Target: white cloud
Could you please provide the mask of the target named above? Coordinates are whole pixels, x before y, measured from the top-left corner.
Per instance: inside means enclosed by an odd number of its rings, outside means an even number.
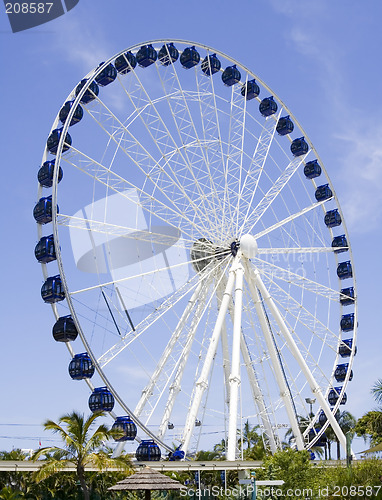
[[[380,226],[382,217],[382,191],[380,187],[382,183],[382,126],[367,126],[360,121],[345,119],[347,132],[338,133],[338,138],[346,143],[347,154],[343,156],[341,168],[343,181],[342,191],[346,193],[341,204],[346,217],[347,224],[354,231],[363,233],[371,231]]]
[[[86,74],[101,62],[109,57],[113,53],[108,48],[109,43],[103,36],[104,33],[99,22],[95,25],[90,21],[84,25],[80,17],[65,15],[65,24],[61,25],[63,29],[56,31],[56,41],[54,49],[54,53],[63,59],[64,63],[76,65],[80,67],[81,74]]]
[[[321,13],[325,10],[325,0],[320,0],[320,2],[308,2],[305,0],[270,0],[271,5],[274,10],[279,13],[291,18],[301,17],[308,18],[317,15]]]
[[[146,371],[142,368],[137,365],[128,365],[130,366],[124,365],[120,365],[116,370],[120,376],[121,375],[128,377],[129,380],[140,381],[144,381],[145,385],[148,379],[148,375]],[[142,387],[143,389],[143,384]]]
[[[374,230],[381,224],[382,214],[382,192],[380,188],[382,181],[382,128],[377,115],[365,117],[354,108],[353,96],[345,91],[349,88],[345,54],[346,47],[338,45],[330,31],[325,32],[325,2],[316,2],[303,5],[300,0],[270,0],[274,10],[288,18],[289,26],[286,36],[288,42],[293,44],[294,48],[317,66],[317,80],[321,85],[324,97],[325,108],[330,115],[327,120],[336,131],[334,139],[339,140],[338,149],[341,153],[337,161],[338,171],[335,175],[337,184],[340,181],[340,186],[334,186],[340,195],[341,205],[347,225],[352,232],[366,233]]]

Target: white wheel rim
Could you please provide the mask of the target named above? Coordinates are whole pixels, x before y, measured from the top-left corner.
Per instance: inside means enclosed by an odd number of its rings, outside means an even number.
[[[252,280],[252,272],[258,273],[326,401],[331,387],[347,387],[355,351],[343,360],[337,353],[341,339],[351,337],[355,346],[357,322],[356,305],[339,305],[339,288],[356,287],[350,245],[346,254],[334,254],[329,247],[334,235],[345,234],[349,245],[345,223],[333,187],[314,147],[294,117],[271,89],[249,70],[219,51],[191,42],[173,41],[180,53],[188,46],[195,46],[203,58],[215,52],[223,65],[221,71],[211,77],[203,75],[199,66],[185,71],[178,61],[165,67],[158,60],[149,68],[136,68],[101,90],[96,100],[84,106],[84,120],[74,128],[67,127],[77,103],[104,66],[129,50],[136,54],[141,44],[122,51],[87,76],[88,81],[76,99],[74,91],[67,97],[76,101],[63,128],[63,137],[69,129],[74,142],[71,149],[62,155],[63,139],[58,147],[53,188],[53,226],[59,271],[65,288],[67,301],[53,305],[56,318],[71,312],[83,343],[90,355],[104,384],[112,391],[121,408],[164,447],[167,424],[175,420],[176,434],[169,434],[169,442],[177,439],[190,451],[204,445],[200,435],[210,432],[212,424],[223,430],[229,427],[228,415],[236,415],[238,427],[248,418],[262,426],[266,445],[274,452],[282,437],[277,428],[286,425],[296,428],[296,414],[306,415],[310,407],[304,400],[312,395],[308,383],[266,302],[261,303],[264,314],[252,304],[260,283]],[[208,389],[201,392],[199,404],[195,403],[195,387],[203,367],[233,258],[229,245],[246,234],[256,242],[238,255],[244,266],[243,305],[241,309],[241,384],[237,383],[238,401],[233,411],[215,398],[218,389],[224,398],[233,390],[228,388],[232,350],[233,302],[227,303],[227,314],[219,332],[219,346],[207,372]],[[260,115],[256,99],[247,102],[240,93],[241,84],[225,87],[220,79],[222,70],[234,63],[241,72],[241,83],[255,78],[261,89],[258,101],[272,94],[279,107],[276,115],[266,119]],[[203,272],[197,274],[189,259],[192,246],[200,237],[212,242],[212,252],[221,252],[222,259],[212,258]],[[125,367],[136,366],[139,357],[149,379],[144,384],[115,376]],[[289,115],[296,126],[291,136],[277,137],[275,117]],[[303,162],[318,158],[323,173],[311,182],[303,176]],[[303,136],[309,145],[309,154],[294,158],[289,149],[291,140]],[[316,428],[321,404],[301,439],[299,447],[310,447],[319,439],[329,421],[309,444],[308,431]],[[336,208],[343,219],[340,228],[328,229],[323,222],[324,212]],[[331,199],[317,204],[313,197],[316,186],[328,183],[334,193]],[[337,263],[350,259],[354,278],[338,281],[336,274]],[[346,334],[338,326],[342,314],[355,313],[355,330]],[[336,365],[350,363],[344,382],[339,383],[333,378]],[[153,397],[139,401],[139,395],[156,373]],[[166,250],[151,257],[151,269],[141,254],[153,249],[150,242]],[[134,257],[136,263],[114,262],[122,250]],[[166,342],[159,342],[154,330],[167,331]],[[52,264],[42,264],[44,276],[53,275]],[[147,42],[158,51],[167,40]],[[39,237],[53,229],[38,224]],[[58,165],[65,171],[62,183],[58,186]],[[73,263],[74,252],[81,268],[92,272],[81,272]],[[271,340],[276,346],[274,354],[279,361],[271,354]],[[290,396],[279,397],[286,386]],[[195,416],[203,425],[194,427]],[[73,356],[75,345],[67,344]],[[130,217],[120,217],[123,209]],[[55,213],[56,202],[62,214]],[[51,130],[59,125],[58,116]],[[46,192],[39,186],[39,197]],[[45,151],[43,161],[51,156]],[[340,406],[339,398],[332,412]],[[96,259],[91,260],[96,246]]]

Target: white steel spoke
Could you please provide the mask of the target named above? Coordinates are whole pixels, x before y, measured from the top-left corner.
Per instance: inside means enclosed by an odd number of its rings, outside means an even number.
[[[256,258],[256,265],[260,272],[269,279],[277,278],[287,283],[290,283],[301,288],[324,297],[333,301],[338,301],[340,295],[338,291],[307,278],[299,274],[293,272],[288,269],[277,266],[269,262]]]
[[[66,214],[60,214],[57,219],[57,223],[61,225],[76,229],[81,229],[93,233],[95,232],[112,236],[119,236],[124,238],[153,243],[164,246],[169,246],[183,248],[190,248],[193,242],[190,241],[187,245],[183,243],[184,239],[182,237],[182,243],[179,243],[179,238],[180,234],[175,235],[171,235],[150,230],[146,230],[132,227],[122,226],[101,221],[93,220],[89,218],[65,215]],[[156,231],[161,228],[155,227]]]
[[[258,410],[259,417],[263,425],[266,437],[265,441],[273,453],[279,448],[276,443],[275,436],[269,416],[269,412],[267,411],[262,392],[255,372],[254,363],[251,358],[251,354],[244,336],[241,331],[240,348],[251,389],[253,401],[255,406]],[[229,389],[229,380],[230,368],[228,354],[227,350],[226,358],[228,366],[228,374],[225,364],[223,364],[227,386]],[[233,324],[235,315],[232,302],[228,307]],[[224,329],[222,335],[222,342],[223,340]],[[252,324],[252,328],[254,331],[254,325]]]
[[[209,169],[213,174],[210,178],[213,179],[214,190],[217,190],[223,193],[221,202],[222,208],[220,224],[220,231],[228,234],[231,221],[228,211],[226,196],[227,184],[225,181],[225,171],[221,176],[221,167],[225,162],[225,158],[222,143],[222,134],[220,127],[216,97],[215,93],[213,76],[206,76],[199,71],[195,73],[200,111],[200,117],[205,141],[215,140],[216,142],[211,144],[211,147],[207,148],[205,153]],[[210,55],[207,50],[207,55]]]
[[[327,344],[332,349],[336,351],[338,343],[340,339],[340,334],[328,329],[328,326],[323,323],[318,317],[313,314],[282,287],[280,286],[278,282],[274,280],[270,280],[272,285],[276,286],[283,298],[288,301],[288,312],[295,318],[299,320],[302,325],[308,329],[311,335],[310,341],[316,336],[323,344]],[[273,299],[282,306],[282,301],[275,298]],[[306,351],[312,358],[314,360],[313,356],[307,348]],[[327,337],[332,338],[332,342],[328,342]]]
[[[126,335],[122,336],[120,340],[111,348],[100,357],[98,361],[99,364],[102,368],[133,342],[143,333],[147,330],[167,312],[173,308],[180,301],[191,291],[198,286],[198,276],[195,276],[188,281],[185,285],[181,287],[175,292],[150,314],[136,326],[135,331],[128,332]],[[214,274],[215,269],[211,267],[205,274],[204,279],[208,281],[209,277]]]
[[[184,429],[182,442],[183,442],[182,448],[185,453],[187,452],[195,424],[195,422],[203,394],[207,388],[209,376],[212,365],[215,355],[223,324],[231,296],[235,278],[235,265],[237,262],[236,258],[229,272],[229,276],[219,312],[216,321],[214,329],[211,335],[210,342],[203,367],[199,378],[196,383],[194,395],[192,403],[187,415]]]
[[[194,181],[205,212],[208,216],[210,221],[215,226],[218,220],[218,212],[215,205],[219,205],[219,211],[222,212],[222,207],[220,197],[218,194],[212,177],[204,148],[209,145],[204,141],[202,142],[199,137],[199,133],[193,119],[186,95],[179,80],[178,74],[174,65],[170,65],[165,68],[161,68],[157,65],[157,73],[167,97],[168,105],[171,111],[173,120],[177,125],[177,130],[181,143],[188,146],[184,149],[184,155],[190,168],[188,169],[191,177]],[[209,174],[207,180],[205,172]],[[195,178],[197,174],[199,179]]]
[[[252,233],[254,227],[263,216],[283,189],[289,182],[304,161],[307,155],[297,157],[292,160],[272,186],[251,213],[246,222],[246,226],[242,228],[244,232]]]
[[[153,394],[154,388],[158,385],[158,380],[169,358],[172,354],[173,350],[179,339],[182,333],[186,323],[196,303],[200,298],[203,282],[200,282],[193,293],[192,297],[190,298],[174,332],[162,355],[152,376],[147,386],[143,389],[141,397],[135,409],[134,413],[139,417],[141,414],[144,407],[149,399]]]
[[[321,388],[317,383],[285,323],[283,318],[269,293],[261,279],[260,274],[255,272],[253,275],[256,283],[261,293],[280,329],[288,345],[290,351],[298,363],[308,382],[312,393],[318,401],[324,411],[327,418],[344,450],[346,450],[346,438],[330,408],[322,392]]]
[[[156,107],[155,101],[152,101],[142,84],[136,72],[133,73],[144,97],[150,105],[146,108],[147,113],[140,113],[139,105],[135,94],[126,91],[127,95],[139,116],[140,119],[144,125],[148,134],[151,138],[153,143],[159,151],[161,158],[167,158],[167,154],[173,154],[174,150],[182,161],[181,166],[186,167],[189,172],[192,172],[192,166],[189,162],[184,153],[184,145],[178,146]],[[199,214],[200,209],[193,199],[189,198],[188,194],[185,189],[176,172],[171,167],[168,161],[167,166],[172,175],[168,179],[168,183],[176,186],[180,193],[187,199],[190,206]],[[200,217],[199,220],[202,227],[204,226],[205,232],[208,232],[208,227],[204,225],[203,218],[205,217]],[[152,178],[159,173],[157,167],[149,174]],[[161,169],[160,173],[163,175],[164,171]]]
[[[165,314],[169,310],[177,304],[193,287],[197,286],[197,278],[189,282],[183,287],[182,287],[168,299],[164,301],[160,307],[156,308],[154,312],[147,316],[147,318],[135,326],[135,331],[129,332],[125,335],[111,348],[98,359],[98,363],[102,368],[133,342]]]
[[[337,249],[333,247],[292,247],[286,248],[259,248],[257,253],[261,255],[284,254],[304,254],[325,253],[332,253]]]
[[[72,291],[70,294],[72,296],[86,292],[103,288],[112,285],[120,283],[125,283],[136,278],[141,277],[150,276],[157,273],[171,269],[181,268],[190,264],[189,262],[183,262],[178,264],[172,265],[171,267],[167,266],[161,268],[157,268],[143,273],[139,273],[135,275],[129,276],[111,281],[101,283],[85,288]]]
[[[273,368],[278,386],[280,391],[280,395],[285,405],[285,408],[296,440],[297,448],[300,450],[304,449],[304,444],[294,407],[292,402],[292,398],[279,357],[272,335],[269,324],[267,320],[256,284],[256,271],[251,270],[248,262],[243,262],[245,270],[247,283],[253,299],[254,304],[259,320]]]
[[[247,112],[246,114],[247,101],[241,94],[241,87],[236,85],[231,88],[231,97],[229,119],[230,117],[229,130],[229,136],[227,152],[227,158],[225,163],[226,195],[230,218],[232,222],[231,228],[232,234],[237,234],[239,226],[237,217],[235,217],[235,212],[239,213],[239,208],[240,198],[237,194],[240,192],[243,172],[243,155],[245,135],[245,131]]]
[[[260,181],[274,136],[278,119],[281,113],[281,109],[275,121],[272,117],[267,118],[261,132],[261,134],[257,142],[253,157],[249,167],[241,189],[239,199],[246,202],[247,207],[245,215],[240,228],[241,232],[240,237],[247,226],[247,220],[250,214],[254,197],[257,193],[257,189]],[[246,199],[246,193],[248,193],[247,198],[249,194],[249,199]]]
[[[278,448],[270,420],[268,411],[267,411],[261,389],[258,381],[249,350],[243,335],[241,335],[241,351],[246,369],[255,406],[257,407],[259,416],[263,426],[266,437],[266,443],[269,447],[272,453],[276,452]]]
[[[259,232],[254,235],[257,240],[262,237],[292,221],[319,207],[324,204],[328,200],[323,200],[323,201],[315,203],[291,215],[271,226]]]
[[[179,226],[179,221],[183,219],[187,221],[187,226],[196,229],[196,225],[191,219],[187,217],[187,211],[177,210],[170,198],[166,194],[165,196],[170,203],[166,204],[156,198],[154,206],[152,196],[134,184],[128,181],[102,164],[89,157],[82,152],[72,147],[76,153],[84,158],[76,164],[69,161],[73,157],[65,157],[66,162],[70,163],[77,169],[88,175],[101,184],[124,197],[127,197],[126,191],[133,189],[140,196],[140,202],[136,204],[145,212],[158,218],[167,224],[177,227]],[[183,228],[183,234],[187,229]]]
[[[243,279],[244,269],[241,263],[235,269],[236,278],[235,291],[234,318],[231,372],[229,379],[230,392],[229,411],[229,418],[228,437],[227,452],[226,456],[227,460],[235,460],[236,453],[237,433],[238,404],[239,392],[239,387],[241,383],[240,364],[241,323],[242,317],[242,305]],[[241,256],[239,251],[238,257]]]
[[[170,204],[181,195],[191,209],[195,211],[199,210],[198,206],[188,195],[171,164],[178,162],[177,158],[181,159],[180,166],[184,166],[185,162],[183,151],[183,147],[179,148],[168,131],[155,108],[155,101],[149,100],[150,106],[145,105],[143,110],[135,106],[135,111],[144,124],[153,142],[159,150],[160,155],[158,162],[152,155],[141,143],[110,110],[99,98],[98,102],[106,109],[106,113],[112,117],[113,123],[116,122],[118,126],[118,132],[128,136],[121,138],[117,136],[115,124],[111,126],[107,123],[111,129],[111,132],[106,127],[104,122],[98,122],[101,127],[109,137],[113,141],[117,144],[119,148],[161,192],[161,194],[167,198]],[[160,148],[161,141],[151,133],[151,130],[145,120],[145,111],[150,112],[151,107],[153,107],[155,116],[158,117],[157,124],[165,127],[161,130],[162,138],[166,137],[169,139],[165,141],[165,151]],[[168,192],[170,186],[176,188],[178,196],[170,198]],[[98,117],[94,112],[90,113],[96,121]],[[130,93],[129,97],[133,105],[136,105]],[[159,185],[159,178],[163,181],[163,185]],[[147,177],[146,170],[149,170],[150,174]],[[171,150],[169,145],[168,142],[171,142]],[[138,156],[134,153],[138,150]],[[186,166],[190,169],[190,165]]]
[[[159,428],[158,435],[161,439],[163,437],[166,431],[169,420],[171,416],[177,395],[181,389],[183,374],[189,359],[189,357],[194,340],[197,328],[203,317],[204,310],[206,305],[206,296],[207,288],[205,285],[205,292],[203,298],[199,301],[198,305],[195,309],[194,314],[193,321],[189,328],[187,337],[182,351],[178,359],[176,372],[173,381],[172,381],[169,389],[169,393]]]
[[[227,331],[227,326],[225,321],[222,326],[221,339],[222,350],[223,362],[223,367],[225,387],[225,395],[227,406],[229,403],[230,398],[229,383],[229,376],[231,372],[231,365],[229,355],[229,349]],[[216,293],[218,310],[220,309],[225,285],[226,287],[226,280],[221,279],[217,287]],[[228,308],[231,309],[231,303]],[[231,315],[233,320],[233,313],[232,315]]]

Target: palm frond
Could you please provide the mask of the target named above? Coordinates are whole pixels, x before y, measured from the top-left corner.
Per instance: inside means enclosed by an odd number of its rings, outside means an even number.
[[[39,482],[64,469],[70,462],[70,460],[64,459],[58,460],[53,458],[42,462],[41,467],[33,475],[34,481]]]
[[[377,403],[382,403],[382,379],[378,379],[374,384],[372,387],[371,392],[373,395]]]

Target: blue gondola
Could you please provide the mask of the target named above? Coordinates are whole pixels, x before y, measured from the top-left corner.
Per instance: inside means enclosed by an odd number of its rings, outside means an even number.
[[[325,434],[322,434],[319,439],[315,442],[314,446],[322,447],[325,446],[327,442],[327,438]],[[311,429],[308,434],[309,440],[310,441],[312,441],[316,436],[319,431],[319,429]]]
[[[303,136],[300,138],[294,139],[292,143],[291,144],[290,149],[293,155],[296,157],[304,155],[308,152],[309,148],[309,146],[306,142]]]
[[[115,68],[117,69],[118,73],[125,74],[126,74],[135,68],[137,63],[136,58],[133,53],[130,51],[123,54],[116,58],[115,62],[114,60]]]
[[[46,303],[54,303],[65,299],[65,295],[63,287],[60,276],[56,275],[57,276],[48,277],[44,283],[41,289],[41,296]]]
[[[352,331],[354,330],[354,324],[355,326],[354,319],[354,313],[349,313],[351,314],[342,315],[340,323],[341,330],[345,332]]]
[[[173,63],[178,59],[179,55],[179,53],[173,43],[167,43],[169,44],[164,44],[161,48],[158,53],[158,58],[162,65],[167,66]]]
[[[172,461],[176,461],[183,460],[185,456],[185,452],[182,450],[180,448],[181,445],[179,445],[174,451],[169,453],[168,456],[169,460]]]
[[[52,332],[55,341],[60,342],[64,342],[75,341],[78,335],[77,329],[73,319],[70,315],[59,317],[53,327]]]
[[[53,234],[52,235],[46,236],[41,237],[39,241],[35,247],[34,253],[36,258],[39,263],[44,263],[46,264],[55,260],[56,260],[56,254],[55,250]]]
[[[278,107],[276,102],[274,100],[273,96],[269,96],[271,97],[264,98],[261,102],[259,106],[259,110],[262,115],[262,116],[267,117],[272,115],[277,112]]]
[[[322,410],[321,410],[319,415],[318,422],[322,427],[325,423],[326,423],[327,419],[325,412]]]
[[[47,147],[50,152],[51,153],[55,155],[57,152],[58,147],[63,128],[59,128],[52,131],[50,135],[47,140]],[[70,147],[72,143],[71,135],[67,132],[64,142],[62,150],[63,152],[67,151]]]
[[[319,164],[317,159],[316,159],[306,163],[304,167],[304,174],[308,179],[312,179],[317,177],[321,175],[322,170],[320,165]]]
[[[41,186],[49,188],[52,187],[54,174],[55,159],[49,161],[45,161],[38,171],[38,180]],[[58,178],[58,182],[62,181],[63,175],[63,171],[61,167],[59,167]]]
[[[321,409],[319,416],[318,421],[321,426],[322,426],[326,423],[327,419],[327,417],[324,411],[322,410]],[[340,411],[338,410],[337,410],[335,415],[334,416],[337,421],[340,415]]]
[[[142,440],[136,451],[136,457],[137,461],[159,461],[161,457],[161,452],[159,446],[152,440]]]
[[[355,296],[354,289],[353,287],[349,287],[347,288],[341,289],[340,294],[340,303],[343,305],[350,305],[354,304],[355,300]]]
[[[154,48],[151,44],[143,46],[142,46],[139,50],[136,55],[136,60],[139,66],[143,67],[147,67],[154,63],[156,61],[157,57],[157,53]]]
[[[277,133],[282,136],[290,134],[294,129],[294,125],[292,120],[291,120],[289,115],[287,116],[279,118],[276,128]]]
[[[121,431],[122,435],[114,441],[121,442],[130,441],[134,440],[137,434],[137,426],[129,416],[121,416],[117,417],[111,429]]]
[[[337,365],[334,375],[335,378],[337,382],[344,382],[348,371],[349,365],[348,363],[343,363],[345,364],[341,364]],[[353,371],[350,371],[349,381],[351,381],[353,377]]]
[[[257,97],[260,93],[260,88],[254,79],[249,81],[248,81],[242,86],[241,91],[241,95],[247,99],[245,100],[251,100]]]
[[[74,102],[74,100],[70,100],[72,101],[67,101],[61,109],[59,113],[59,118],[62,123],[66,123],[65,122]],[[70,126],[71,126],[79,122],[83,117],[83,108],[78,104],[75,110],[70,122]]]
[[[189,69],[197,65],[200,61],[200,55],[194,46],[185,49],[180,56],[180,62],[181,64],[184,68]]]
[[[330,199],[333,195],[332,191],[327,183],[324,185],[318,186],[315,192],[315,197],[318,202]]]
[[[86,104],[87,104],[92,101],[98,96],[99,92],[99,88],[96,82],[92,81],[88,88],[84,93],[80,100],[81,103]],[[87,82],[88,81],[87,79],[83,79],[77,86],[75,90],[75,95],[78,96],[78,95]]]
[[[343,342],[340,344],[338,352],[340,356],[344,358],[349,357],[350,357],[352,351],[353,345],[353,339],[346,339],[341,341]],[[354,352],[354,356],[357,352],[357,348],[355,345]]]
[[[107,411],[109,412],[113,410],[115,402],[114,397],[107,387],[99,387],[94,389],[93,393],[90,395],[88,403],[89,407],[92,412],[101,411]]]
[[[324,218],[324,222],[328,228],[332,228],[341,225],[342,221],[341,217],[338,211],[338,209],[334,209],[334,210],[327,211]]]
[[[204,59],[201,64],[201,69],[204,74],[208,76],[210,76],[214,74],[219,71],[221,67],[221,63],[216,54],[211,54],[213,55],[207,55]]]
[[[113,64],[109,63],[95,78],[96,83],[101,86],[103,87],[110,84],[111,83],[116,79],[117,75],[117,71]],[[98,67],[101,67],[104,63],[105,62],[101,62]]]
[[[36,221],[40,224],[46,224],[52,222],[52,196],[51,196],[40,198],[40,199],[35,206],[33,211],[33,215]],[[57,214],[59,210],[57,205]]]
[[[222,75],[222,79],[223,83],[227,86],[232,86],[240,82],[241,76],[241,72],[237,69],[236,65],[232,65],[234,66],[229,66],[223,71]]]
[[[338,278],[342,280],[345,279],[353,277],[352,272],[352,266],[350,261],[346,261],[346,262],[339,263],[337,267],[337,274]]]
[[[334,253],[341,253],[347,251],[348,251],[348,245],[347,240],[345,235],[340,235],[334,237],[331,244],[332,248],[335,248]]]
[[[87,353],[83,353],[79,354],[76,354],[70,362],[68,369],[70,377],[74,380],[78,380],[89,379],[94,375],[95,368],[90,357]]]
[[[84,93],[80,100],[81,103],[86,104],[87,104],[92,101],[98,96],[99,92],[99,88],[96,82],[92,81],[88,88]],[[87,82],[88,81],[87,79],[83,79],[77,86],[75,90],[75,95],[78,96],[78,95]]]
[[[337,402],[340,396],[339,396],[341,392],[342,388],[343,387],[335,387],[329,391],[328,397],[328,401],[331,406],[334,406]],[[347,400],[347,394],[343,393],[340,404],[342,405],[346,404]]]

